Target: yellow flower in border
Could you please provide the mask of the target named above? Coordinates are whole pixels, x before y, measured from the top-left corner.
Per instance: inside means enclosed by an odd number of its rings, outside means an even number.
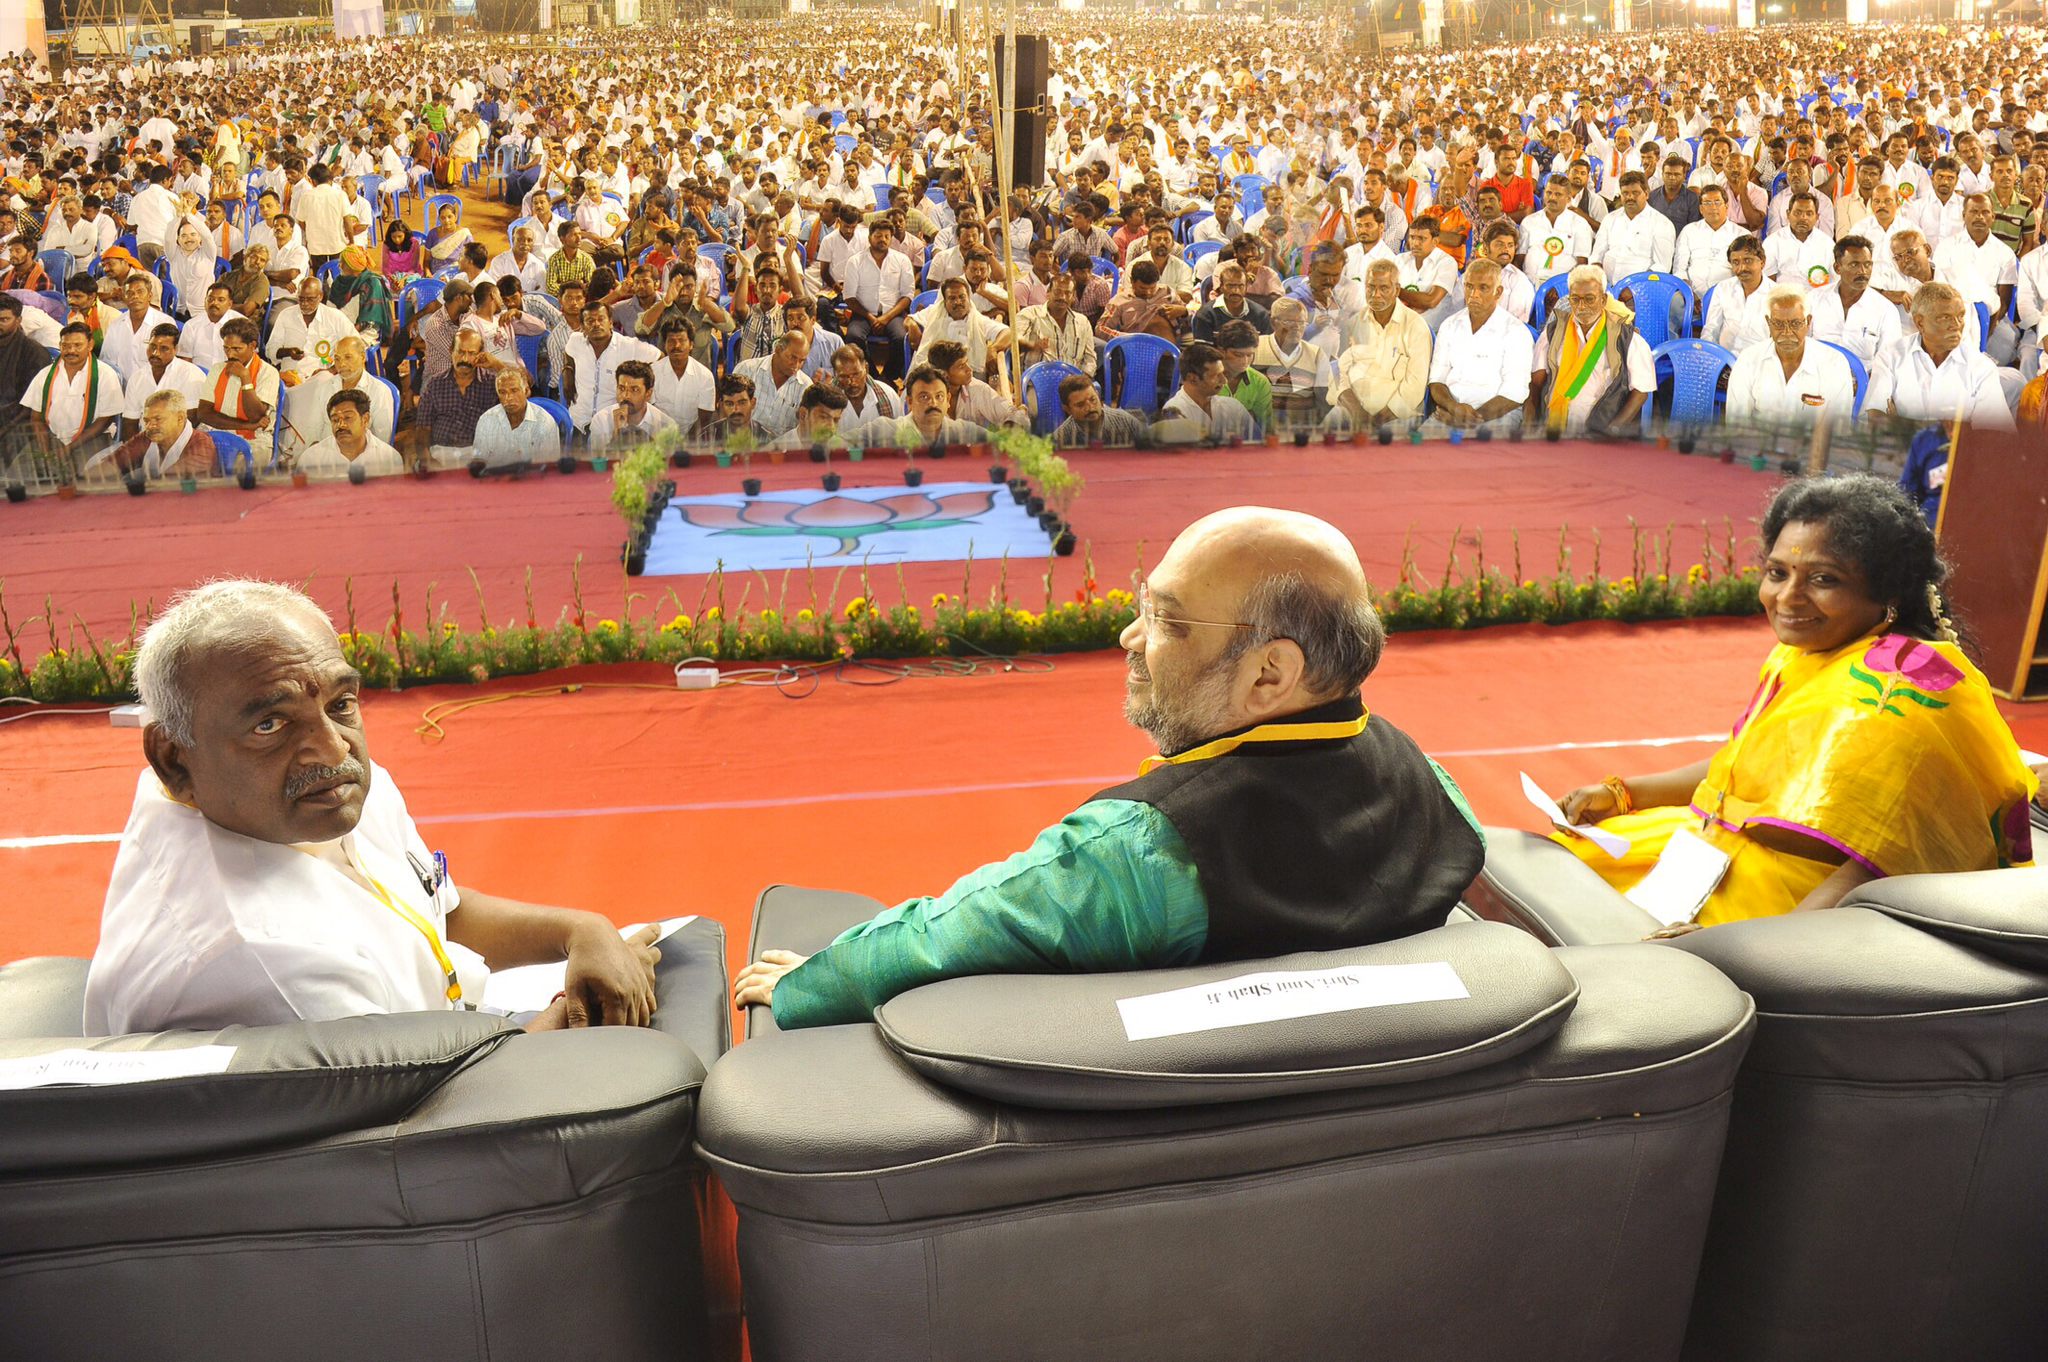
[[[815,619],[815,614],[810,608],[804,608],[799,610],[796,618],[800,622],[808,623]]]
[[[601,619],[598,623],[598,629],[602,632],[617,632],[619,628],[618,622],[611,619]]]
[[[442,626],[443,635],[451,637],[456,634],[458,626],[454,621],[443,621]]]
[[[934,594],[931,601],[932,607],[936,610],[941,610],[945,608],[948,598],[944,592]]]
[[[717,606],[712,606],[704,613],[704,622],[711,623],[722,619],[722,609]]]
[[[689,631],[693,626],[692,618],[685,614],[679,614],[663,626],[663,632],[670,633],[681,633]]]
[[[856,597],[849,601],[844,610],[844,617],[850,620],[858,618],[867,608],[868,604],[865,598]]]

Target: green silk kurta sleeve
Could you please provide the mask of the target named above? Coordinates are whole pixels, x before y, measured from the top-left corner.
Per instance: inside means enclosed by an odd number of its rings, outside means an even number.
[[[1206,941],[1209,916],[1193,862],[1171,822],[1149,805],[1119,799],[1089,802],[1041,833],[1025,851],[967,874],[939,897],[911,899],[850,930],[780,980],[771,999],[776,1023],[784,1029],[868,1021],[880,1003],[911,988],[951,977],[992,973],[1115,971],[1192,964]]]

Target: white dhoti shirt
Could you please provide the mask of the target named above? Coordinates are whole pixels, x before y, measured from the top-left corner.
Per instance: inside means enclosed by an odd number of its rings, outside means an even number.
[[[115,863],[103,911],[100,941],[88,971],[84,1030],[92,1036],[170,1029],[272,1024],[450,1008],[447,978],[421,926],[430,929],[453,966],[465,1001],[481,1001],[488,970],[480,956],[446,939],[445,918],[459,903],[449,879],[430,891],[418,870],[435,864],[389,774],[374,764],[359,826],[348,835],[319,849],[264,842],[229,831],[169,797],[152,771],[143,770]],[[322,855],[343,856],[391,902],[366,888]]]

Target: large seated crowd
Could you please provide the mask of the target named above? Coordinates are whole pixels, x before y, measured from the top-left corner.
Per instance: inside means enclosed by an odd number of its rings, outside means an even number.
[[[593,33],[549,45],[501,38],[335,41],[49,74],[20,58],[6,72],[0,371],[10,482],[212,475],[236,461],[321,475],[540,463],[660,436],[728,446],[921,445],[1025,425],[1067,444],[1221,441],[1309,430],[1638,435],[1656,427],[2042,423],[2039,369],[2048,266],[2040,229],[2048,175],[2048,41],[2038,29],[1827,26],[1628,35],[1461,53],[1364,53],[1315,23],[1052,15],[1045,177],[1001,198],[984,73],[957,74],[952,43],[895,14]]]

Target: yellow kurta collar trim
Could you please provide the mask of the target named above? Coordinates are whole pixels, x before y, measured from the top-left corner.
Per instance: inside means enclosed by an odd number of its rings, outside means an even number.
[[[1370,715],[1369,710],[1362,710],[1358,717],[1349,720],[1298,724],[1278,723],[1262,725],[1245,732],[1224,737],[1174,756],[1155,756],[1147,758],[1140,764],[1140,775],[1148,774],[1162,765],[1192,763],[1225,754],[1242,745],[1250,743],[1345,739],[1358,736],[1366,728]]]

